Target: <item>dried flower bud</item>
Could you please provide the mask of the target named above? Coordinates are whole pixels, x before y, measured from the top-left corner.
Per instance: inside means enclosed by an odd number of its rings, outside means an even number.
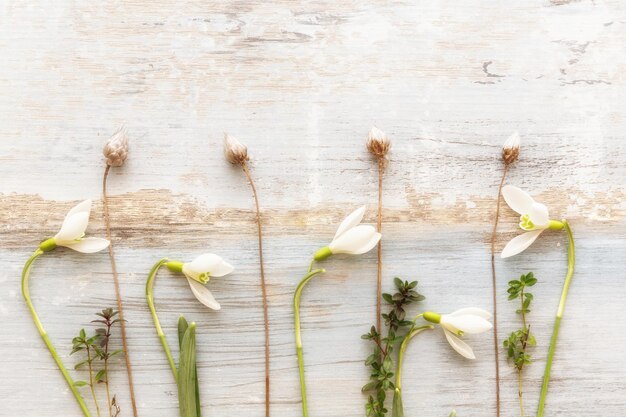
[[[118,167],[123,165],[128,155],[129,145],[126,129],[123,127],[112,135],[103,148],[103,155],[105,156],[107,165],[111,166]]]
[[[244,165],[249,159],[246,146],[242,144],[235,138],[225,133],[224,138],[224,153],[225,157],[230,164],[235,164]]]
[[[369,152],[379,158],[385,157],[391,147],[391,143],[386,134],[381,130],[376,127],[372,127],[369,132],[368,137],[366,143],[367,148]]]
[[[506,141],[503,147],[502,156],[503,161],[507,165],[511,164],[516,161],[519,155],[520,151],[520,137],[518,132],[514,132]]]

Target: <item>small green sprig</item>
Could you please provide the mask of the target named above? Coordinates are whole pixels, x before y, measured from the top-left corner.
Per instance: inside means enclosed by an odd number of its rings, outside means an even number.
[[[362,392],[372,392],[368,397],[365,408],[367,417],[385,417],[388,411],[385,405],[387,392],[395,388],[393,380],[394,375],[392,354],[395,348],[404,338],[407,329],[411,327],[413,322],[406,319],[406,306],[415,302],[423,301],[425,297],[416,291],[417,281],[407,282],[397,277],[393,280],[397,290],[393,295],[386,293],[382,295],[383,300],[390,306],[390,312],[381,314],[388,332],[385,337],[376,330],[376,326],[372,326],[369,333],[362,335],[362,339],[372,341],[374,345],[373,353],[365,360],[365,365],[371,368],[370,381],[362,387]]]
[[[95,388],[96,384],[104,383],[107,397],[107,407],[110,417],[115,417],[119,415],[121,410],[117,403],[115,395],[111,396],[110,391],[108,372],[109,370],[109,362],[111,358],[123,352],[123,350],[119,350],[111,351],[109,344],[111,338],[113,326],[121,321],[118,317],[118,312],[109,307],[95,314],[101,318],[92,321],[92,323],[102,323],[104,327],[97,328],[92,336],[87,336],[85,329],[80,330],[78,336],[72,340],[73,348],[71,354],[84,351],[87,358],[75,365],[75,369],[79,369],[86,364],[89,371],[89,381],[76,381],[74,385],[78,387],[85,386],[89,386],[98,416],[100,416],[100,410]],[[102,369],[97,370],[95,369],[102,367]]]
[[[527,292],[527,288],[535,285],[538,282],[531,271],[525,275],[521,275],[519,280],[512,280],[509,282],[508,295],[508,300],[519,300],[520,304],[520,308],[516,310],[516,313],[521,315],[523,328],[512,332],[507,339],[503,343],[504,347],[507,351],[507,360],[513,364],[516,369],[518,376],[518,396],[519,400],[521,417],[524,417],[522,372],[524,367],[532,362],[531,356],[528,352],[528,347],[536,345],[535,337],[530,332],[530,325],[527,323],[526,314],[530,312],[530,305],[534,298],[532,293]]]

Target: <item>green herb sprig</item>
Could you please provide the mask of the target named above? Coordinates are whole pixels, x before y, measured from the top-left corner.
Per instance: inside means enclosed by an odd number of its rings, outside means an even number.
[[[88,369],[88,373],[89,377],[88,381],[79,380],[73,384],[77,387],[89,386],[96,411],[98,416],[100,416],[100,409],[95,386],[97,384],[104,383],[107,397],[107,407],[110,417],[117,417],[120,413],[120,408],[117,403],[115,395],[111,396],[109,382],[109,363],[110,359],[124,351],[120,350],[110,351],[109,344],[112,333],[112,329],[115,324],[120,322],[117,311],[111,308],[107,308],[95,314],[101,318],[92,321],[92,323],[101,323],[105,327],[97,328],[92,336],[87,336],[85,329],[81,329],[77,337],[73,338],[72,343],[73,347],[71,354],[81,352],[85,352],[87,358],[75,365],[75,369],[79,369],[86,365]]]
[[[525,275],[521,275],[519,280],[510,280],[508,291],[508,300],[519,300],[520,304],[520,308],[516,310],[516,314],[520,314],[522,321],[522,328],[512,332],[507,339],[502,343],[507,352],[507,359],[516,369],[518,376],[518,394],[521,417],[524,417],[523,394],[523,380],[522,375],[524,367],[532,362],[531,356],[528,352],[528,348],[536,345],[536,339],[530,332],[530,326],[527,322],[526,314],[531,312],[530,305],[534,298],[532,294],[527,291],[527,288],[534,286],[537,282],[537,278],[535,278],[533,272],[530,272]]]
[[[370,381],[362,387],[362,392],[371,392],[365,406],[367,417],[385,417],[388,411],[385,405],[387,392],[395,388],[393,380],[394,374],[394,365],[392,355],[394,349],[404,338],[407,329],[413,325],[412,321],[406,319],[406,306],[426,299],[416,291],[417,281],[407,282],[397,277],[393,280],[397,290],[393,295],[386,293],[382,295],[383,300],[390,306],[390,312],[381,314],[388,332],[385,337],[376,330],[376,326],[372,326],[369,333],[362,335],[362,339],[372,341],[374,345],[373,353],[365,360],[365,365],[371,368]]]

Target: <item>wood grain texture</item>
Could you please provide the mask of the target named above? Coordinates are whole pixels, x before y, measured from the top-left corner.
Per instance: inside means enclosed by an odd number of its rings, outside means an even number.
[[[184,281],[165,271],[156,279],[156,305],[173,347],[178,314],[198,323],[198,362],[205,416],[262,416],[264,412],[262,315],[253,205],[243,174],[222,160],[221,132],[229,131],[249,146],[263,212],[271,325],[273,416],[299,416],[299,392],[292,329],[292,293],[314,250],[328,242],[341,218],[360,204],[369,204],[367,221],[375,222],[376,166],[364,147],[365,134],[374,123],[394,140],[384,190],[384,289],[390,289],[393,275],[418,280],[427,299],[422,307],[442,311],[468,306],[490,307],[489,237],[503,140],[515,129],[522,135],[522,157],[511,171],[508,182],[533,190],[557,218],[568,218],[577,240],[577,265],[553,369],[546,415],[598,417],[623,415],[626,408],[626,325],[623,320],[626,270],[626,136],[625,84],[626,5],[619,1],[390,2],[130,1],[126,2],[10,1],[0,3],[0,219],[0,335],[2,416],[79,416],[79,411],[30,320],[19,290],[20,267],[41,239],[55,233],[67,209],[82,198],[98,199],[103,165],[101,146],[120,123],[128,126],[132,149],[126,165],[110,173],[111,213],[141,416],[177,416],[176,390],[145,303],[144,288],[148,268],[163,255],[187,261],[205,250],[218,253],[236,266],[236,273],[209,285],[224,308],[217,315],[196,302]],[[359,257],[337,257],[326,262],[327,273],[309,285],[302,299],[303,333],[312,416],[362,416],[365,397],[359,392],[368,375],[362,361],[370,348],[359,338],[375,320],[375,252]],[[454,354],[438,332],[421,335],[408,350],[404,373],[406,415],[444,416],[454,407],[462,417],[492,416],[494,405],[492,340],[476,337],[469,340],[479,359],[470,363]],[[115,304],[109,263],[105,253],[87,256],[59,249],[37,261],[32,276],[32,296],[50,336],[69,363],[70,339],[97,309]],[[537,274],[536,305],[529,319],[538,339],[535,364],[526,369],[528,414],[536,405],[552,323],[566,267],[565,236],[551,232],[520,257],[498,262],[502,336],[519,325],[514,306],[505,300],[506,281],[532,269]],[[503,360],[503,416],[517,416],[515,373]],[[111,377],[126,417],[131,412],[122,368],[118,366]],[[515,214],[504,209],[497,248],[517,233]],[[89,233],[104,235],[101,204],[95,203]]]

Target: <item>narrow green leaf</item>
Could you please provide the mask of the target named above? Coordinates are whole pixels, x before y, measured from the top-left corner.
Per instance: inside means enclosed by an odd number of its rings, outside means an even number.
[[[95,376],[95,380],[98,382],[104,382],[105,371],[103,370],[101,370],[97,372]]]
[[[188,328],[188,323],[182,314],[179,318],[178,323],[178,332],[179,348],[182,348],[182,343],[183,337]]]
[[[86,386],[89,384],[85,381],[77,380],[79,381],[75,381],[74,384],[75,387],[81,387]]]
[[[196,357],[195,344],[195,329],[196,325],[192,322],[188,327],[182,338],[180,353],[178,380],[179,408],[180,412],[180,417],[197,417],[196,399],[195,364]]]

